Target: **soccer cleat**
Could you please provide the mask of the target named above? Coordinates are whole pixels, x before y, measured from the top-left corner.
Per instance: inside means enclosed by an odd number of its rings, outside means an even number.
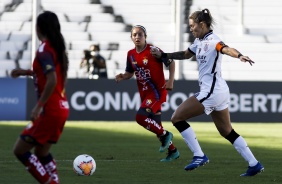
[[[166,130],[166,134],[162,136],[159,137],[160,140],[162,144],[159,150],[160,152],[164,152],[167,148],[168,149],[169,146],[171,141],[172,141],[173,135],[173,134],[167,131]]]
[[[205,154],[203,157],[195,156],[194,155],[193,159],[190,164],[185,167],[184,169],[187,171],[191,171],[201,166],[203,166],[207,164],[208,162],[209,164],[209,160],[207,156]]]
[[[239,175],[242,176],[253,176],[260,173],[264,171],[264,168],[260,162],[258,162],[255,166],[251,167],[249,166],[246,172],[246,173]]]
[[[175,159],[179,158],[180,154],[178,150],[175,148],[175,149],[171,151],[169,150],[168,149],[167,157],[163,159],[159,160],[162,162],[169,162]]]

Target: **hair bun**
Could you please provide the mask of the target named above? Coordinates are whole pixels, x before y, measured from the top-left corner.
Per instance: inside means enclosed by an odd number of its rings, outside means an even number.
[[[208,15],[208,9],[203,9],[202,11],[203,13],[207,13]]]

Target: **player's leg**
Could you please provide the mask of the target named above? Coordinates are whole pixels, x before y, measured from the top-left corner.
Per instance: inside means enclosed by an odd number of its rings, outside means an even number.
[[[41,131],[44,136],[41,140],[41,145],[35,147],[35,151],[34,151],[36,155],[43,165],[45,169],[51,177],[53,182],[57,184],[59,183],[59,177],[57,169],[57,165],[55,160],[50,152],[51,146],[56,143],[57,143],[62,133],[67,118],[68,112],[67,112],[63,110],[59,114],[58,112],[59,116],[56,114],[50,114],[44,118],[42,124],[46,124],[44,125],[46,126],[42,125],[41,128],[45,129]]]
[[[163,159],[161,159],[161,162],[168,162],[176,159],[179,158],[180,154],[176,147],[174,145],[172,141],[170,141],[167,154],[167,157]],[[161,112],[158,112],[152,116],[152,119],[155,120],[158,124],[162,125],[161,116]],[[160,138],[160,137],[157,136],[160,141],[161,142],[162,142]]]
[[[160,152],[164,152],[169,146],[170,142],[171,141],[173,137],[172,133],[171,133],[167,131],[163,128],[162,124],[158,124],[153,118],[154,114],[159,110],[161,109],[161,106],[162,102],[160,101],[158,101],[152,98],[147,98],[149,99],[144,99],[141,105],[141,106],[137,112],[136,117],[136,122],[148,130],[156,134],[160,139],[162,143],[162,144],[159,150]]]
[[[186,120],[195,117],[204,113],[204,106],[193,96],[191,97],[190,97],[181,104],[180,105],[176,110],[172,116],[171,120],[173,124],[180,133],[182,136],[185,142],[190,149],[193,153],[193,159],[191,163],[185,167],[185,170],[191,170],[195,169],[200,166],[204,165],[209,162],[208,158],[206,156],[203,152],[199,144],[195,134],[192,128]]]
[[[22,137],[25,139],[24,140],[21,138],[18,138],[15,144],[13,151],[15,155],[23,164],[27,169],[28,172],[40,183],[47,183],[51,182],[51,178],[49,174],[46,171],[41,163],[38,159],[36,155],[31,153],[30,151],[34,146],[34,141],[31,137],[25,136],[27,137]],[[31,143],[24,141],[25,140],[29,141],[33,143]]]
[[[228,108],[225,109],[220,111],[212,111],[211,115],[216,127],[221,135],[229,141],[246,161],[249,163],[249,168],[246,173],[242,174],[241,176],[252,176],[263,171],[264,169],[262,165],[257,161],[247,144],[244,138],[237,133],[235,131],[232,127],[230,119],[230,116]]]
[[[59,184],[59,178],[57,170],[57,165],[53,157],[49,151],[52,145],[53,144],[47,143],[42,146],[36,146],[35,149],[35,154],[38,158],[44,167],[45,169],[52,178],[54,182],[55,183]]]

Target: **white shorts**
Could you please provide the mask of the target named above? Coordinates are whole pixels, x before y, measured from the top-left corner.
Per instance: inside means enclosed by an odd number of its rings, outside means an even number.
[[[209,97],[209,93],[205,92],[199,92],[194,95],[203,105],[205,109],[205,113],[208,115],[213,111],[220,111],[226,109],[229,105],[230,98],[229,89],[228,92],[220,92],[212,93]]]

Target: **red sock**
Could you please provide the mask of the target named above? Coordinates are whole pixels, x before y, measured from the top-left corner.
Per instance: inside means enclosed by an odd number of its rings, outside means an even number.
[[[175,147],[172,142],[171,140],[169,147],[168,148],[169,151],[171,151],[175,149]]]
[[[40,157],[39,159],[43,165],[45,169],[52,178],[52,180],[55,182],[53,183],[59,184],[59,179],[57,170],[57,166],[56,163],[51,154],[49,154],[45,157]]]
[[[152,119],[147,116],[141,115],[142,114],[137,114],[136,116],[136,120],[138,124],[142,126],[148,130],[154,133],[158,136],[159,136],[163,135],[165,131],[162,126],[162,125],[157,123],[156,121]]]
[[[44,184],[50,181],[50,176],[44,168],[40,161],[38,159],[35,155],[30,153],[31,152],[27,152],[27,153],[20,156],[18,156],[18,157],[26,167],[27,171],[40,183]]]

